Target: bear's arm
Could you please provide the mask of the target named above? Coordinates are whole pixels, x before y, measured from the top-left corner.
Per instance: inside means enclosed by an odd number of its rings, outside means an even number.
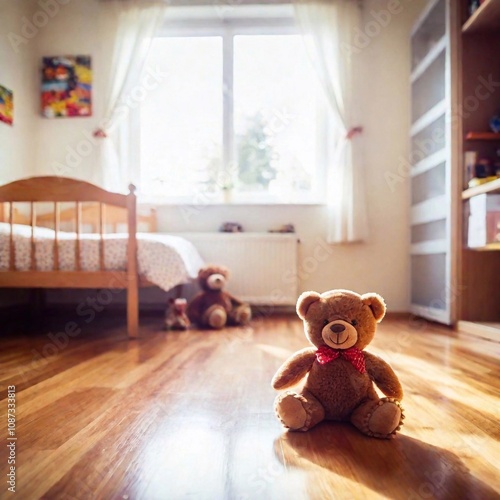
[[[385,395],[400,400],[403,398],[403,390],[401,385],[397,376],[390,366],[385,361],[371,353],[364,351],[366,370],[375,383]]]
[[[226,297],[227,296],[231,303],[232,307],[243,305],[243,302],[236,298],[230,294],[226,292],[225,293]]]
[[[231,295],[224,291],[223,290],[220,294],[222,298],[226,312],[230,312],[234,306],[232,299],[233,299]]]
[[[298,383],[310,370],[316,357],[316,347],[308,347],[295,353],[289,358],[285,362],[279,369],[273,378],[272,385],[274,389],[279,390],[290,387]]]
[[[203,299],[204,293],[200,292],[195,296],[189,304],[186,312],[188,317],[191,321],[195,323],[199,323],[201,318],[201,307]]]

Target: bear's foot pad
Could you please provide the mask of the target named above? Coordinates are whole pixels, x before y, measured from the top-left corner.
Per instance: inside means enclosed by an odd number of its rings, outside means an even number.
[[[287,391],[277,397],[275,404],[275,410],[278,417],[286,428],[295,431],[306,431],[308,430],[323,420],[325,416],[325,412],[323,407],[315,397],[307,391],[303,391],[301,394],[291,391]]]
[[[402,420],[404,419],[403,409],[399,401],[393,398],[383,398],[378,401],[373,401],[364,405],[364,419],[360,422],[353,422],[361,431],[370,436],[378,438],[387,439],[393,438],[403,424]]]
[[[308,419],[306,410],[304,406],[305,399],[296,393],[286,392],[279,400],[276,405],[276,414],[283,424],[286,427],[292,430],[305,430],[306,424]]]
[[[248,325],[251,319],[251,312],[250,308],[245,308],[241,309],[236,312],[235,320],[236,324],[243,325]]]
[[[217,329],[222,329],[226,325],[227,319],[227,315],[225,310],[222,307],[216,306],[212,308],[209,308],[207,316],[208,316],[207,321],[208,325],[212,328]]]

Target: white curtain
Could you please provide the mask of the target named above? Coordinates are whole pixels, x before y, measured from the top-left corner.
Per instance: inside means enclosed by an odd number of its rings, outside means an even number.
[[[356,0],[294,0],[295,16],[302,33],[313,65],[332,111],[335,124],[334,153],[328,167],[327,200],[329,210],[327,240],[331,243],[349,243],[367,240],[367,220],[363,174],[359,153],[362,137],[362,127],[355,112],[355,96],[353,91],[354,73],[353,55],[357,52],[354,40],[355,29],[360,26],[360,9]]]
[[[140,103],[146,97],[151,85],[151,78],[142,82],[144,66],[153,38],[163,21],[167,4],[162,0],[110,0],[101,4],[107,9],[111,9],[117,18],[107,90],[105,96],[105,112],[94,135],[100,143],[99,158],[101,183],[107,190],[124,191],[130,182],[138,183],[139,138],[134,121],[137,116]]]

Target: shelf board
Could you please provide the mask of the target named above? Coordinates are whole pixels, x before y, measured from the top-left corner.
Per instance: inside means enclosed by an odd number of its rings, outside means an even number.
[[[462,33],[466,34],[497,30],[500,26],[500,0],[486,0],[465,23],[462,28]]]
[[[480,251],[496,251],[500,250],[500,242],[495,242],[493,243],[489,243],[484,246],[480,247],[471,247],[467,246],[468,251],[469,250],[482,252]]]
[[[441,195],[437,196],[411,206],[411,211],[410,220],[411,225],[416,225],[443,219],[448,218],[448,202],[447,195]]]
[[[430,240],[412,244],[410,250],[411,255],[422,255],[445,254],[448,252],[450,247],[450,243],[445,239],[441,239],[439,240]]]
[[[465,139],[470,141],[474,140],[485,141],[500,141],[500,133],[488,132],[468,132],[466,135]]]
[[[436,104],[429,110],[413,123],[410,129],[410,134],[412,137],[416,135],[428,126],[439,118],[446,113],[447,109],[447,102],[445,98]]]
[[[446,161],[447,161],[447,154],[448,152],[446,148],[437,151],[426,157],[413,166],[412,165],[411,170],[410,174],[412,178],[423,173],[433,168]]]
[[[462,193],[462,200],[466,200],[474,196],[487,193],[500,193],[500,178],[495,180],[481,185],[466,189]]]
[[[413,83],[422,76],[422,75],[429,67],[440,55],[447,47],[447,38],[445,34],[431,49],[415,68],[411,74],[410,80],[412,84]]]

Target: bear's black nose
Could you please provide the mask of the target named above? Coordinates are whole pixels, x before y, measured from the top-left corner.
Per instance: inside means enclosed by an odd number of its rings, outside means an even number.
[[[335,324],[331,326],[330,325],[330,329],[333,333],[338,334],[342,333],[345,329],[345,326],[340,324]]]

